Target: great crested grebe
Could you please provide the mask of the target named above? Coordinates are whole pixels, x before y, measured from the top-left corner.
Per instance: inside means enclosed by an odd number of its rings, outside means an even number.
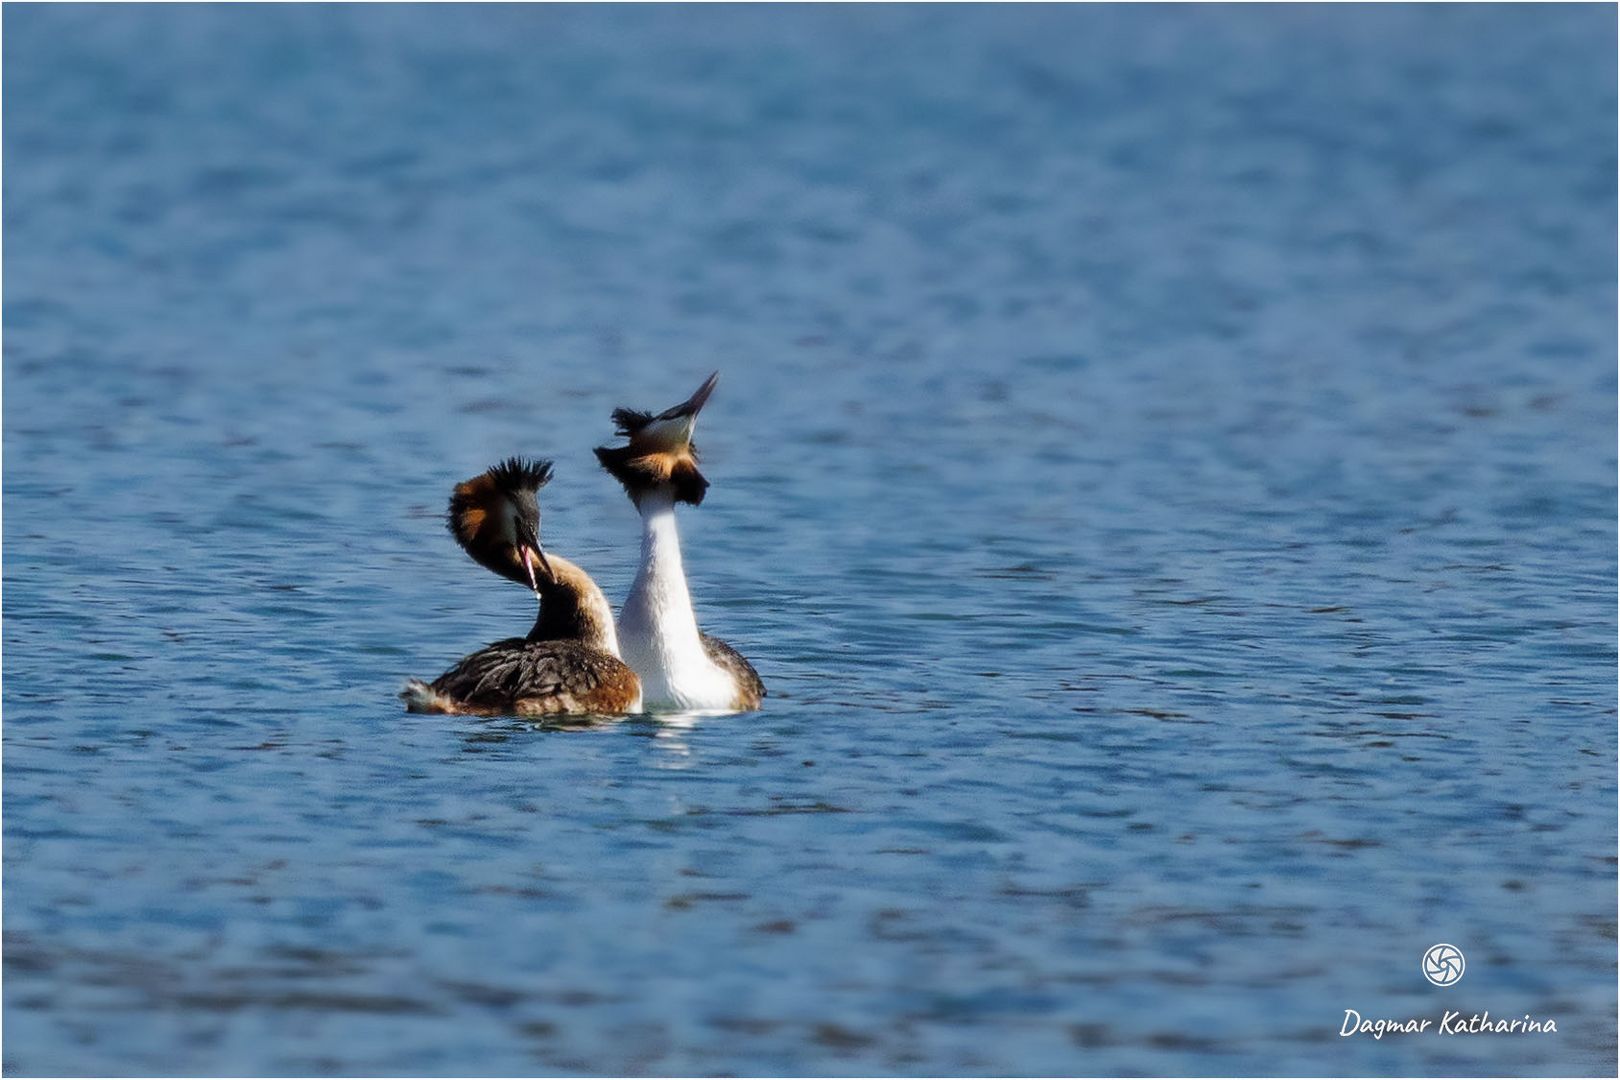
[[[686,401],[658,415],[621,408],[611,414],[618,434],[630,440],[625,447],[598,447],[595,452],[603,467],[621,482],[642,518],[641,564],[618,620],[624,658],[640,677],[647,708],[738,711],[758,709],[767,692],[755,669],[734,648],[698,630],[685,575],[675,516],[676,503],[701,504],[709,483],[698,469],[698,453],[691,440],[695,420],[717,383],[717,371]]]
[[[455,487],[450,500],[447,523],[458,544],[481,566],[532,589],[540,601],[539,615],[527,638],[506,639],[472,654],[430,684],[411,679],[401,695],[409,711],[481,715],[609,714],[641,711],[641,687],[635,672],[621,660],[611,610],[599,587],[579,566],[557,555],[547,555],[540,546],[537,491],[551,479],[552,463],[512,458]]]

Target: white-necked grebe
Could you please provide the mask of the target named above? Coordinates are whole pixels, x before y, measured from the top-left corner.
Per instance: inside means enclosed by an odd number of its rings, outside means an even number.
[[[611,610],[598,585],[576,564],[542,549],[539,539],[540,514],[536,492],[551,479],[551,463],[512,458],[454,488],[446,523],[459,545],[481,566],[532,589],[541,603],[538,617],[527,638],[505,639],[470,655],[430,684],[411,679],[401,695],[410,711],[478,715],[616,714],[641,710],[640,681],[621,659]]]
[[[641,564],[618,620],[624,659],[640,677],[646,706],[651,709],[743,711],[759,708],[767,691],[752,665],[731,646],[698,630],[685,575],[675,515],[676,503],[701,504],[709,483],[698,469],[698,453],[691,440],[695,421],[719,379],[716,372],[686,401],[658,415],[621,408],[611,414],[619,435],[629,438],[626,446],[595,449],[602,466],[622,484],[642,519]]]

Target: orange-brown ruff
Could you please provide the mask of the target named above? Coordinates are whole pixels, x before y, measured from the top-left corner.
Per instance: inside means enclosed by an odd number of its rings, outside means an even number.
[[[698,469],[698,451],[690,440],[697,416],[717,385],[717,372],[690,399],[658,415],[619,407],[612,415],[618,434],[627,438],[627,446],[597,448],[596,453],[603,467],[622,483],[642,518],[641,566],[619,618],[619,631],[623,657],[641,678],[645,704],[649,710],[751,710],[759,708],[767,692],[755,669],[734,648],[698,630],[685,577],[675,518],[676,503],[701,504],[709,484]]]
[[[496,573],[535,589],[540,598],[540,613],[528,637],[502,640],[472,654],[428,685],[413,679],[402,694],[410,711],[483,715],[612,714],[638,710],[641,696],[639,678],[620,659],[611,610],[599,588],[578,565],[540,549],[537,490],[550,479],[550,463],[522,461],[514,458],[456,487],[451,498],[447,525],[459,544],[477,562]]]

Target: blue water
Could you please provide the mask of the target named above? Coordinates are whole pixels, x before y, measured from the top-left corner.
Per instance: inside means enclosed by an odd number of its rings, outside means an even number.
[[[6,7],[4,14],[4,1067],[12,1074],[364,1073],[815,1074],[1605,1074],[1616,1068],[1615,10],[1608,7],[1397,8]],[[773,691],[764,712],[679,726],[638,719],[582,731],[400,713],[396,689],[530,623],[533,601],[460,555],[439,522],[449,486],[511,452],[555,457],[544,538],[622,598],[637,555],[633,510],[592,458],[614,405],[668,406],[717,367],[724,376],[699,430],[713,491],[681,521],[701,619],[752,657]],[[1556,1020],[1557,1035],[1340,1037],[1348,1008],[1374,1018],[1479,1011]],[[1465,951],[1464,981],[1431,988],[1418,959],[1436,941]]]

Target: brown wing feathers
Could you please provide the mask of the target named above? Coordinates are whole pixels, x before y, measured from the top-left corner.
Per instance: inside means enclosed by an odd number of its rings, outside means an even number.
[[[749,710],[758,709],[767,694],[767,690],[756,670],[739,652],[723,641],[700,631],[700,638],[706,653],[711,661],[731,674],[738,691],[737,699],[734,704],[737,708]]]
[[[454,701],[461,712],[523,714],[569,712],[622,713],[632,705],[640,689],[634,673],[616,657],[573,641],[532,642],[509,638],[471,655],[433,682],[432,689],[443,697]]]

